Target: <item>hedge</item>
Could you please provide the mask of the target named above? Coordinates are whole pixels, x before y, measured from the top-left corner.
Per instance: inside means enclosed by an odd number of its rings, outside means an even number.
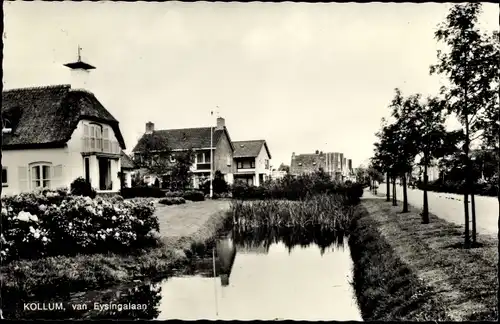
[[[120,253],[129,251],[134,248],[142,248],[156,245],[158,241],[159,221],[154,214],[155,208],[153,202],[143,199],[125,201],[120,197],[106,199],[99,197],[92,199],[88,197],[69,195],[65,190],[43,190],[11,196],[2,197],[1,220],[2,224],[1,245],[1,252],[2,261],[8,261],[14,259],[34,259],[45,256],[66,255],[113,252]]]

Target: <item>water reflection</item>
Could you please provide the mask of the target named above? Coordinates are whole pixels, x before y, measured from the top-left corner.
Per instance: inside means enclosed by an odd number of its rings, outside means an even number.
[[[350,284],[352,268],[348,247],[344,245],[344,235],[322,229],[281,229],[271,228],[248,232],[235,228],[225,236],[206,245],[195,247],[191,265],[182,273],[161,282],[138,284],[101,291],[76,295],[65,301],[66,312],[22,312],[18,314],[7,318],[30,318],[59,319],[63,318],[104,319],[179,319],[186,320],[207,319],[272,320],[277,318],[300,320],[362,320]],[[75,310],[74,305],[87,305],[85,310]]]

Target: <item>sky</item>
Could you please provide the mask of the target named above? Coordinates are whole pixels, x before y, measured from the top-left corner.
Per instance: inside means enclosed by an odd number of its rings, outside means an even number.
[[[446,18],[450,4],[340,3],[247,3],[169,2],[165,3],[123,2],[4,2],[4,34],[3,89],[71,83],[70,72],[63,64],[76,61],[78,45],[82,48],[82,59],[96,67],[90,74],[88,87],[119,122],[127,147],[126,152],[130,152],[144,132],[146,122],[153,121],[156,129],[199,127],[214,125],[217,112],[224,118],[232,141],[265,139],[271,152],[273,167],[290,163],[292,153],[341,152],[356,165],[365,164],[373,154],[374,135],[380,128],[381,118],[389,115],[389,104],[398,86],[404,94],[421,93],[425,96],[438,93],[443,78],[429,75],[429,66],[437,62],[436,55],[438,45],[433,36],[437,25]],[[484,4],[480,23],[485,30],[498,29],[499,10],[496,4]]]

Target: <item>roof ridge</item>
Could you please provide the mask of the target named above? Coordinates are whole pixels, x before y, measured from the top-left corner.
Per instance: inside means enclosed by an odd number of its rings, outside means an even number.
[[[261,139],[257,140],[245,140],[233,141],[233,143],[242,142],[265,142],[265,140],[264,139]]]
[[[198,127],[182,128],[178,128],[162,129],[154,130],[155,132],[164,131],[181,130],[187,130],[196,129],[211,128],[210,126],[204,126],[202,127]],[[216,127],[214,126],[211,127],[214,128]]]
[[[32,87],[16,88],[4,90],[1,92],[13,92],[17,91],[36,90],[54,89],[59,88],[66,88],[70,89],[72,85],[68,84],[58,84],[60,85],[36,86]]]

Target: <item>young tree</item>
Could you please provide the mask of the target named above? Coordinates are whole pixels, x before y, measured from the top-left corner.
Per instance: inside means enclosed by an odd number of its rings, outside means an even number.
[[[143,147],[141,151],[134,154],[133,160],[135,165],[142,169],[145,169],[150,175],[154,175],[157,179],[170,172],[172,164],[170,161],[171,151],[169,147],[167,139],[153,132],[152,134],[146,134],[141,140],[143,143]]]
[[[376,133],[376,135],[379,139],[379,143],[375,143],[376,156],[378,156],[379,160],[382,164],[384,169],[387,173],[387,183],[392,182],[392,205],[397,206],[396,184],[397,172],[396,165],[398,157],[397,147],[395,145],[393,140],[395,136],[396,128],[394,124],[388,124],[384,118],[382,121],[382,130]],[[389,184],[387,188],[389,192]]]
[[[180,189],[184,189],[188,187],[190,183],[192,175],[191,168],[194,161],[194,154],[192,149],[176,154],[176,160],[172,167],[170,172],[172,180],[175,182]]]
[[[446,95],[449,111],[455,113],[463,126],[464,138],[464,144],[463,148],[465,167],[465,182],[464,203],[465,225],[465,247],[471,247],[469,227],[469,193],[472,200],[472,243],[476,242],[476,224],[473,191],[474,186],[471,175],[470,147],[481,127],[481,120],[488,105],[491,101],[492,73],[493,69],[485,69],[485,62],[495,62],[490,57],[491,53],[489,50],[488,37],[480,33],[477,23],[481,8],[481,3],[456,4],[451,10],[444,23],[439,25],[435,35],[438,42],[442,42],[449,46],[449,53],[437,52],[438,64],[430,66],[430,74],[443,74],[447,76],[450,86],[442,88],[442,93]],[[498,60],[493,64],[498,66]]]
[[[445,118],[444,109],[445,105],[444,101],[434,97],[430,97],[423,103],[420,102],[420,96],[416,96],[407,102],[410,108],[410,112],[406,117],[407,124],[411,132],[412,144],[420,158],[419,165],[423,167],[423,201],[422,222],[425,224],[429,223],[428,200],[427,192],[428,180],[428,169],[432,160],[442,157],[448,153],[452,153],[447,140],[449,137],[444,125]],[[450,144],[454,148],[454,141]]]
[[[396,159],[394,166],[396,174],[402,178],[403,190],[403,213],[408,212],[407,179],[407,174],[411,173],[417,151],[415,146],[415,142],[419,135],[416,131],[414,123],[411,120],[411,116],[420,99],[420,94],[412,95],[405,99],[400,91],[397,87],[395,90],[395,96],[390,106],[392,109],[391,116],[396,120],[394,126],[394,135],[388,140],[392,140],[394,148],[394,152]]]

